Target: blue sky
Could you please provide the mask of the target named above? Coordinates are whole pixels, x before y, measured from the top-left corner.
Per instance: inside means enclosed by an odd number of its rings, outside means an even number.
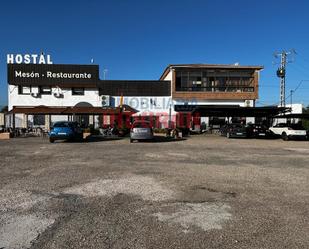
[[[12,0],[0,2],[0,105],[6,105],[7,98],[6,53],[38,53],[42,51],[52,55],[53,63],[89,64],[92,57],[100,67],[100,74],[103,79],[103,69],[108,68],[107,79],[158,79],[167,64],[190,63],[210,63],[229,64],[237,62],[243,65],[264,65],[265,69],[261,73],[259,105],[273,104],[279,101],[279,81],[275,74],[277,65],[273,65],[275,51],[294,48],[297,52],[294,62],[288,65],[287,74],[287,94],[298,85],[301,80],[309,79],[309,14],[308,16],[309,4],[306,0],[258,1],[239,0],[231,1],[185,0],[112,0],[83,0],[21,1]],[[309,105],[309,82],[304,81],[293,96],[293,101]]]

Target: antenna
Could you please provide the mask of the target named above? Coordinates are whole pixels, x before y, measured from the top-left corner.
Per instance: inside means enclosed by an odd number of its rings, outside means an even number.
[[[106,80],[106,76],[108,71],[108,69],[104,69],[103,72],[103,79]]]
[[[295,49],[292,49],[288,51],[276,52],[274,54],[275,58],[280,58],[280,65],[277,71],[277,75],[280,79],[280,105],[281,107],[285,107],[286,106],[285,97],[286,79],[286,65],[289,63],[293,62],[294,58],[293,60],[287,60],[288,56],[290,56],[296,54],[296,53]]]

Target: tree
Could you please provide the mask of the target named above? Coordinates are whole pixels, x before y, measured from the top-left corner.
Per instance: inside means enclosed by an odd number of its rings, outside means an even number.
[[[308,114],[309,114],[309,104],[307,107],[303,108],[303,113]]]
[[[302,119],[302,125],[303,125],[305,129],[309,130],[309,120],[307,119]],[[305,108],[303,108],[303,114],[309,114],[309,105]]]

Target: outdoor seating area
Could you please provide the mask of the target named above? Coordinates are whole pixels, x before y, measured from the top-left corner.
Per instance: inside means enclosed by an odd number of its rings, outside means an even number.
[[[47,137],[48,135],[48,130],[45,129],[40,127],[26,128],[6,128],[4,127],[0,129],[0,134],[3,133],[8,133],[10,138],[25,137]]]

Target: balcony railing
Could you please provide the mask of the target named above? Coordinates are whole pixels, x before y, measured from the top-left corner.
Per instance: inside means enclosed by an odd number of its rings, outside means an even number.
[[[176,88],[176,92],[228,92],[233,93],[233,92],[237,93],[250,92],[254,92],[255,87],[239,86],[226,86],[208,87],[200,87],[194,86],[196,87],[180,87]]]

